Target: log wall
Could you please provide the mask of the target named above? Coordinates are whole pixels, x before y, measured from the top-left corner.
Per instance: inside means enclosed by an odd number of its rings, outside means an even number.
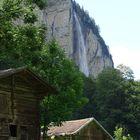
[[[14,76],[10,76],[10,77],[2,79],[0,79],[0,140],[39,140],[40,136],[40,132],[39,113],[39,99],[37,95],[38,90],[39,91],[36,87],[37,85],[32,84],[32,81],[30,81],[25,78],[24,79],[18,76],[19,77]]]

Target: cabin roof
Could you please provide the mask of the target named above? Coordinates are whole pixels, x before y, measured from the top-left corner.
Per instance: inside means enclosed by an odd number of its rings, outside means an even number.
[[[52,94],[56,94],[57,92],[55,88],[51,86],[44,80],[29,69],[26,67],[20,67],[15,69],[0,70],[0,79],[2,79],[13,76],[20,77],[21,79],[25,79],[26,78],[30,84],[31,83],[33,86],[35,83],[35,88],[37,88],[41,90],[43,92],[47,92],[43,94],[48,94],[48,93]]]
[[[112,139],[113,139],[111,135],[107,132],[95,118],[86,118],[84,119],[77,120],[67,121],[63,122],[61,126],[50,126],[47,134],[49,136],[59,136],[68,135],[72,135],[76,134],[85,127],[92,122],[95,122],[108,136]]]

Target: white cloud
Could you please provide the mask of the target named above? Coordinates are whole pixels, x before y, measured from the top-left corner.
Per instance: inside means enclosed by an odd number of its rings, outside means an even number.
[[[131,46],[131,48],[124,45],[115,45],[115,46],[110,48],[112,56],[113,56],[113,60],[114,60],[115,67],[120,64],[123,64],[130,67],[133,70],[135,78],[138,79],[140,79],[140,63],[139,65],[140,57],[140,49],[133,49]]]

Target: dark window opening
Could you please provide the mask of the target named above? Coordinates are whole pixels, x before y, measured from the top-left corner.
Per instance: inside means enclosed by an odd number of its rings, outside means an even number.
[[[17,125],[9,125],[10,131],[10,136],[13,137],[17,137]]]

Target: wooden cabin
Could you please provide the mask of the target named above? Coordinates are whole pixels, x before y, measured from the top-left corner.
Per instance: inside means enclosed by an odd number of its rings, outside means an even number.
[[[63,122],[61,126],[50,126],[49,130],[47,134],[48,136],[48,140],[80,140],[113,140],[112,136],[104,129],[98,121],[93,118],[85,118],[87,119],[76,120]]]
[[[31,71],[26,68],[20,68],[16,69],[12,69],[0,71],[0,140],[39,140],[40,138],[40,125],[39,106],[40,100],[45,96],[55,93],[55,90],[49,85],[39,77]]]

